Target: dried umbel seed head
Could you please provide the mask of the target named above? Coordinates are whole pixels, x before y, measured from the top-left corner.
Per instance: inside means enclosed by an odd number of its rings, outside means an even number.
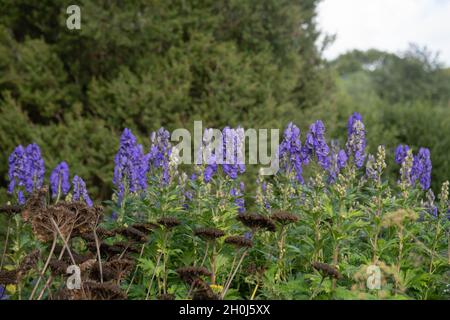
[[[175,300],[175,295],[171,294],[162,294],[157,296],[157,300]]]
[[[64,275],[69,265],[69,264],[61,260],[53,259],[49,262],[49,267],[53,276],[62,275]]]
[[[242,213],[237,216],[237,219],[243,223],[246,226],[252,229],[252,230],[259,229],[265,229],[269,231],[274,232],[276,229],[276,227],[272,220],[269,218],[260,214],[254,213]]]
[[[76,216],[69,210],[66,207],[57,205],[49,207],[32,216],[32,226],[33,232],[37,239],[43,242],[47,242],[52,240],[60,233],[66,239],[71,232],[76,221]]]
[[[271,215],[271,219],[283,225],[285,225],[297,222],[299,219],[297,216],[291,213],[284,211],[277,211]]]
[[[193,300],[218,300],[219,296],[216,294],[214,292],[208,284],[204,281],[200,279],[195,279],[192,284],[192,285],[195,290],[192,297]]]
[[[40,256],[40,252],[37,248],[36,250],[34,250],[23,259],[17,271],[18,271],[18,278],[19,278],[27,273],[31,270],[35,268],[39,260]]]
[[[126,293],[115,283],[110,281],[101,283],[93,281],[87,281],[83,283],[83,287],[85,294],[84,296],[82,290],[69,290],[72,294],[69,293],[72,299],[77,300],[83,300],[81,299],[89,300],[123,300],[127,298]]]
[[[120,281],[128,275],[132,269],[134,265],[134,261],[127,259],[118,259],[107,262],[102,263],[102,270],[103,280],[106,281],[114,280],[118,282]],[[96,280],[100,280],[101,276],[100,275],[100,268],[98,263],[95,263],[91,271],[91,278]]]
[[[225,234],[225,232],[219,229],[215,228],[199,228],[195,230],[194,229],[194,234],[199,237],[208,240],[213,240],[224,236]]]
[[[116,234],[119,234],[125,237],[138,242],[147,242],[148,239],[147,234],[131,226],[127,227],[124,227],[114,230]]]
[[[170,229],[177,226],[181,224],[181,223],[177,218],[173,217],[164,217],[157,220],[158,224],[159,224],[163,226],[168,229]]]
[[[130,226],[140,231],[141,232],[146,234],[158,228],[158,225],[153,223],[136,223]]]
[[[322,273],[323,276],[337,279],[341,279],[342,277],[341,273],[334,267],[330,265],[324,263],[318,262],[314,262],[312,265],[315,269]]]
[[[211,276],[211,272],[209,271],[204,267],[181,267],[183,268],[178,268],[176,271],[180,277],[183,281],[189,284],[193,283],[194,280],[197,279],[202,276]]]
[[[8,215],[9,216],[11,216],[22,212],[23,208],[23,206],[19,205],[3,205],[1,206],[0,207],[0,213],[4,213]]]
[[[256,275],[259,276],[264,274],[267,269],[267,267],[263,265],[259,265],[253,262],[251,262],[247,267],[247,273],[252,275]]]
[[[100,240],[102,240],[115,236],[115,232],[111,231],[113,230],[109,230],[99,227],[97,227],[96,232],[97,238]],[[95,241],[95,236],[93,232],[94,231],[90,232],[87,232],[80,235],[82,239],[91,242]]]
[[[235,246],[238,248],[251,248],[253,245],[253,243],[251,239],[246,238],[242,236],[230,236],[225,239],[225,243],[227,243]]]
[[[46,201],[48,194],[48,187],[44,187],[40,189],[33,192],[25,204],[23,208],[22,215],[23,220],[27,222],[46,208]]]
[[[15,284],[17,283],[17,271],[15,270],[4,270],[0,271],[0,284],[4,285]]]
[[[111,245],[101,242],[99,245],[102,257],[109,259],[117,255],[122,255],[126,253],[138,253],[139,251],[134,245],[133,247],[133,243],[127,243],[119,242],[112,245]],[[97,247],[95,242],[90,242],[86,244],[86,245],[88,249],[93,255],[97,255]]]

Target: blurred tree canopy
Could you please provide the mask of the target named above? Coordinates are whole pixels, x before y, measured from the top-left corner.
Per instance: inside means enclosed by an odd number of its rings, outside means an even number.
[[[346,119],[351,112],[359,111],[363,113],[373,149],[382,142],[392,148],[399,142],[431,147],[436,182],[450,177],[448,158],[450,149],[449,118],[450,73],[429,53],[415,47],[402,56],[373,50],[348,52],[329,64],[323,59],[319,43],[321,34],[315,22],[318,0],[226,0],[222,1],[202,0],[127,0],[80,0],[75,3],[81,7],[81,30],[69,30],[66,26],[66,8],[73,3],[65,0],[0,0],[0,181],[3,188],[7,183],[8,156],[16,145],[36,142],[42,147],[48,173],[59,161],[66,160],[72,171],[85,179],[93,196],[104,199],[110,196],[114,157],[121,131],[127,126],[140,135],[140,141],[148,146],[148,134],[162,125],[170,129],[181,127],[191,129],[194,120],[203,120],[203,125],[220,128],[226,125],[256,128],[281,128],[293,120],[305,131],[312,120],[320,118],[327,124],[328,136],[345,138]]]

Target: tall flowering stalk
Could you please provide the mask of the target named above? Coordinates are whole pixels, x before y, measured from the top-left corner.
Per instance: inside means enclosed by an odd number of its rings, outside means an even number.
[[[88,206],[91,207],[93,206],[93,203],[88,194],[85,182],[84,183],[83,179],[76,175],[75,175],[72,182],[73,186],[73,192],[72,199],[75,201],[85,201]]]
[[[342,169],[346,166],[348,158],[347,155],[344,150],[340,149],[339,150],[339,146],[336,142],[332,141],[331,152],[329,158],[329,165],[327,170],[329,174],[328,181],[330,183],[334,183]]]
[[[314,154],[317,158],[318,162],[321,167],[325,169],[328,169],[330,165],[330,161],[329,157],[330,149],[325,139],[325,126],[321,120],[318,120],[310,126],[309,131],[307,135],[305,143],[302,149],[303,153],[303,163],[308,164]]]
[[[63,161],[55,167],[50,176],[50,186],[51,190],[52,198],[56,198],[56,203],[58,202],[61,196],[67,195],[70,189],[69,172],[69,168],[66,162]]]
[[[348,120],[348,138],[346,146],[347,155],[352,155],[357,168],[361,168],[363,166],[366,155],[365,153],[366,141],[366,136],[365,127],[362,121],[362,118],[360,114],[355,112]]]
[[[419,152],[414,158],[411,175],[411,180],[413,184],[418,180],[423,190],[427,190],[430,188],[431,180],[431,174],[432,166],[429,149],[425,148],[420,148]]]
[[[407,155],[407,153],[410,149],[411,148],[407,145],[403,145],[402,144],[398,145],[395,151],[395,160],[397,164],[402,164]]]
[[[278,155],[280,162],[280,169],[289,175],[289,174],[294,173],[297,182],[304,184],[304,180],[302,175],[303,171],[302,165],[303,165],[302,159],[303,159],[302,147],[300,139],[300,130],[293,122],[289,123],[284,132],[283,139],[279,147]]]
[[[161,181],[162,185],[167,185],[170,180],[170,172],[169,168],[170,158],[172,150],[172,146],[170,142],[170,134],[165,128],[161,127],[161,128],[151,134],[151,141],[152,145],[150,150],[149,157],[150,162],[152,170],[160,168],[162,170],[162,174]]]
[[[45,167],[39,146],[34,143],[29,145],[25,148],[20,145],[13,151],[9,157],[9,168],[8,175],[10,182],[8,188],[8,193],[13,194],[16,190],[19,204],[24,204],[26,200],[26,193],[30,195],[33,191],[41,188],[43,184],[45,171]]]
[[[123,198],[127,191],[132,193],[144,190],[146,190],[147,186],[148,156],[144,154],[142,145],[138,144],[136,138],[129,129],[125,128],[121,136],[119,149],[115,157],[115,163],[113,183],[118,190],[118,198],[119,206],[122,202]]]
[[[236,179],[238,175],[244,173],[246,168],[244,162],[243,148],[244,146],[245,140],[244,132],[243,128],[239,128],[233,129],[229,127],[225,127],[222,132],[223,140],[223,160],[222,169],[225,175],[232,179]]]

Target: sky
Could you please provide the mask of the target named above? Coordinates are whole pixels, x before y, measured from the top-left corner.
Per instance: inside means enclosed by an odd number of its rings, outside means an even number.
[[[373,48],[395,53],[399,53],[406,50],[411,42],[421,47],[425,46],[434,53],[439,52],[439,58],[446,66],[450,66],[450,0],[323,0],[319,5],[318,24],[320,29],[327,34],[336,34],[336,39],[333,44],[328,47],[324,53],[325,57],[329,59],[335,58],[340,54],[353,49],[365,50]]]

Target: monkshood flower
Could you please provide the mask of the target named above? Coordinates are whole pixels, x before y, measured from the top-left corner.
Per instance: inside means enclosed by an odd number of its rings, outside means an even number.
[[[327,170],[330,164],[328,154],[329,156],[330,149],[327,144],[324,137],[325,133],[325,126],[321,120],[318,120],[310,126],[309,131],[307,135],[305,143],[302,149],[303,153],[303,164],[308,164],[312,156],[315,155],[317,158],[319,165],[323,168]]]
[[[245,211],[245,200],[244,200],[242,191],[236,188],[232,188],[230,191],[230,194],[233,198],[234,196],[234,201],[238,209],[238,213],[244,213]]]
[[[245,141],[244,131],[243,128],[232,129],[228,127],[225,127],[222,132],[223,140],[223,160],[222,169],[225,174],[233,180],[237,178],[238,174],[245,172],[245,166],[244,161],[243,152],[242,152]]]
[[[408,150],[410,150],[410,147],[407,145],[401,145],[401,144],[397,146],[395,153],[395,160],[397,164],[401,164],[404,160],[406,157]]]
[[[41,189],[44,181],[45,167],[43,158],[42,158],[40,149],[37,144],[33,143],[26,147],[26,154],[28,161],[28,170],[29,179],[27,184],[26,189],[28,193],[32,193],[34,189]]]
[[[431,180],[431,174],[432,166],[429,149],[425,148],[420,148],[419,152],[414,158],[411,174],[411,181],[413,184],[418,180],[423,190],[427,190],[430,188]]]
[[[136,138],[129,129],[125,128],[121,136],[119,149],[115,157],[115,163],[113,183],[118,188],[118,199],[119,205],[122,201],[126,189],[133,193],[139,191],[146,190],[147,186],[147,182],[148,160],[149,156],[144,154],[142,145],[138,144]]]
[[[0,300],[9,300],[9,296],[6,293],[5,287],[4,285],[0,285]]]
[[[360,115],[358,113],[354,113],[349,119],[348,124],[349,125],[348,130],[349,135],[347,140],[346,147],[347,155],[352,155],[355,163],[358,168],[360,168],[363,166],[365,158],[366,137],[365,136],[365,128]]]
[[[66,162],[63,161],[55,167],[50,176],[50,186],[51,190],[52,198],[58,198],[61,196],[66,196],[70,189],[69,172],[69,168]]]
[[[302,174],[302,160],[303,156],[302,151],[302,147],[300,139],[300,129],[296,125],[290,122],[284,131],[283,139],[279,147],[278,154],[280,161],[280,167],[284,172],[289,173],[293,172],[298,182],[303,184],[304,180]]]
[[[377,150],[377,154],[376,158],[372,155],[370,154],[366,163],[366,175],[368,179],[373,180],[379,183],[381,183],[381,178],[383,171],[386,167],[385,158],[386,155],[385,150],[385,146],[381,145],[379,145]]]
[[[358,121],[363,121],[362,118],[361,114],[355,112],[349,117],[347,125],[348,132],[348,136],[350,136],[353,132],[354,131],[353,128],[355,122]]]
[[[152,145],[150,150],[149,157],[152,168],[161,168],[162,172],[162,184],[167,185],[170,180],[169,166],[172,149],[172,146],[170,142],[170,133],[165,128],[161,127],[158,131],[151,133],[151,139]]]
[[[10,182],[8,188],[8,193],[12,195],[16,189],[20,205],[25,203],[25,198],[23,192],[28,182],[29,178],[28,174],[29,170],[28,168],[29,164],[28,159],[26,155],[25,148],[19,144],[14,150],[9,157],[9,166],[8,177]]]
[[[426,200],[424,204],[423,205],[428,213],[434,217],[438,217],[438,209],[436,205],[435,204],[435,196],[432,190],[433,189],[429,189],[426,194]]]
[[[333,184],[336,180],[341,170],[346,166],[348,158],[347,155],[344,150],[340,149],[339,150],[339,145],[334,141],[333,140],[331,144],[332,146],[331,150],[332,149],[331,153],[329,157],[329,166],[327,172],[328,170],[329,175],[328,182]]]
[[[87,191],[85,181],[84,183],[83,179],[76,175],[74,177],[72,182],[73,186],[73,194],[72,199],[75,201],[80,201],[84,200],[89,207],[93,207],[93,203],[89,196]]]

